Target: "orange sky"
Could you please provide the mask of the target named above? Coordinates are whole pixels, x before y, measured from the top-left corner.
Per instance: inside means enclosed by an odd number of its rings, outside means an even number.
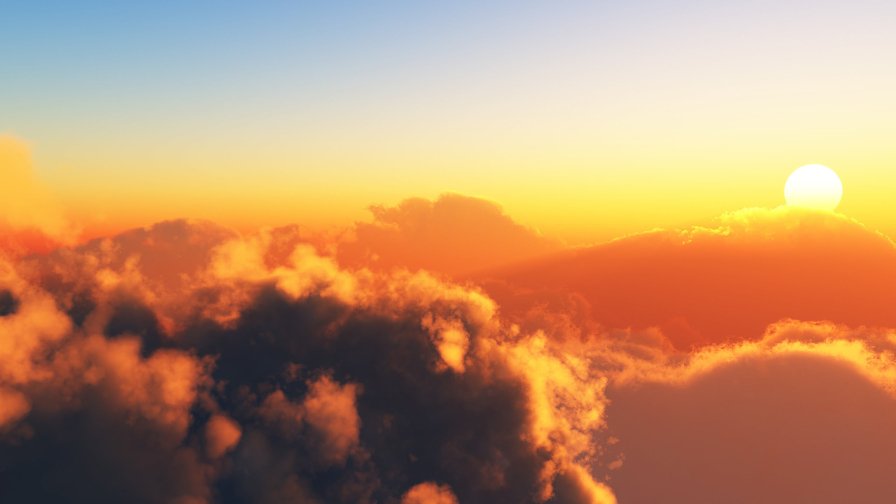
[[[412,197],[435,199],[447,192],[437,190],[414,192],[410,185],[397,187],[347,184],[337,188],[324,180],[295,182],[243,184],[219,177],[200,183],[193,173],[169,180],[141,179],[135,174],[93,180],[89,185],[65,186],[65,170],[40,169],[40,153],[31,142],[7,134],[0,138],[0,160],[9,193],[6,198],[8,206],[21,199],[21,206],[10,218],[24,221],[37,220],[53,227],[52,234],[78,233],[89,237],[105,235],[167,219],[196,218],[211,220],[241,230],[298,223],[319,232],[350,228],[355,222],[371,221],[370,206],[392,206]],[[798,160],[791,163],[778,162],[763,170],[703,172],[670,170],[658,176],[626,170],[618,175],[584,173],[579,189],[593,183],[595,193],[587,197],[553,194],[550,183],[538,184],[538,175],[526,182],[523,177],[507,176],[508,186],[481,192],[505,195],[508,200],[492,199],[518,222],[571,245],[595,243],[656,228],[710,223],[715,216],[746,207],[774,207],[783,203],[783,183]],[[872,180],[874,171],[847,166],[836,170],[844,183],[844,197],[837,210],[883,232],[893,233],[886,182]],[[62,233],[62,218],[67,218],[72,229]],[[27,189],[13,189],[14,184],[27,184]],[[491,174],[495,182],[504,175]],[[482,196],[476,192],[459,194]]]
[[[118,229],[179,217],[208,218],[242,228],[298,222],[322,229],[368,218],[367,205],[395,205],[406,198],[458,193],[498,202],[520,222],[572,243],[591,243],[653,228],[699,223],[738,208],[778,206],[787,174],[810,162],[830,166],[841,176],[846,190],[840,211],[893,235],[894,107],[891,97],[896,75],[886,63],[885,48],[893,46],[893,7],[885,2],[819,2],[809,9],[799,1],[767,3],[760,7],[730,2],[684,7],[648,0],[624,5],[581,2],[560,6],[514,4],[513,9],[463,4],[376,9],[278,5],[247,9],[230,6],[208,15],[201,27],[191,24],[196,6],[132,5],[118,10],[65,8],[56,18],[24,4],[11,9],[3,47],[21,48],[4,54],[11,73],[0,88],[0,133],[17,136],[30,144],[36,175],[80,223]],[[251,35],[236,41],[230,34],[238,24]],[[64,19],[76,19],[84,29],[73,33]]]

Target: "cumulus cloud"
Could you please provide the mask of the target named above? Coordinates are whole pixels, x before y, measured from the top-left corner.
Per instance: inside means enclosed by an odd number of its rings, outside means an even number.
[[[4,265],[7,314],[0,318],[0,329],[8,334],[0,348],[0,392],[4,404],[0,499],[53,500],[64,494],[81,501],[116,501],[134,493],[137,502],[395,502],[432,495],[461,502],[610,502],[612,494],[588,472],[597,452],[587,438],[604,427],[604,381],[581,360],[561,353],[540,333],[525,333],[501,321],[495,303],[476,288],[447,283],[424,272],[346,269],[302,242],[287,253],[270,233],[240,237],[201,223],[175,222]],[[78,456],[91,456],[96,463],[72,469],[69,465]],[[60,465],[39,470],[37,461],[57,455]],[[35,484],[41,477],[54,480],[48,487]]]
[[[47,189],[33,176],[30,149],[26,143],[10,135],[0,135],[0,230],[3,234],[0,244],[0,251],[17,254],[34,250],[46,250],[55,246],[60,242],[70,242],[76,237],[77,232],[64,216],[61,208]]]
[[[230,389],[225,395],[239,397],[249,419],[253,410],[269,428],[256,431],[251,457],[238,448],[235,456],[290,468],[285,474],[305,474],[305,478],[282,480],[276,486],[307,489],[320,481],[313,476],[323,467],[319,459],[344,467],[355,479],[319,489],[320,496],[331,501],[393,498],[405,493],[409,482],[436,479],[448,483],[461,501],[529,500],[546,501],[554,497],[552,485],[560,473],[593,455],[584,439],[588,431],[601,428],[601,407],[585,404],[603,400],[603,382],[582,366],[553,354],[541,336],[518,334],[497,320],[494,303],[477,291],[439,281],[421,272],[377,275],[362,271],[350,274],[326,259],[298,260],[295,268],[253,269],[252,277],[265,285],[236,322],[215,333],[198,335],[193,345],[199,352],[217,355],[215,376]],[[551,374],[534,376],[532,366],[541,366]],[[250,488],[251,482],[234,481],[235,488]],[[299,247],[296,252],[306,259],[309,252]],[[229,280],[231,268],[218,268]],[[447,330],[466,336],[445,336]],[[560,419],[568,410],[570,419]]]
[[[215,414],[207,422],[205,428],[205,439],[207,455],[212,458],[218,458],[230,451],[236,446],[240,439],[242,433],[238,424],[225,415]]]
[[[422,269],[452,275],[470,273],[538,256],[560,248],[560,244],[512,220],[498,205],[485,200],[453,194],[444,194],[434,201],[418,198],[408,199],[393,207],[372,206],[373,222],[357,222],[351,233],[338,247],[338,257],[342,263],[352,267],[359,266],[381,269],[404,268],[413,270]]]
[[[429,482],[417,484],[407,492],[402,498],[401,504],[457,504],[457,499],[451,491],[449,487]]]
[[[339,465],[344,464],[353,448],[357,447],[359,441],[360,421],[356,407],[357,386],[353,384],[339,385],[327,376],[322,377],[308,384],[308,391],[301,403],[292,403],[280,389],[272,393],[261,404],[260,414],[268,422],[278,428],[281,436],[288,439],[297,439],[304,436],[310,449],[324,465]]]
[[[201,360],[178,350],[162,350],[145,359],[140,354],[140,342],[133,338],[110,340],[101,335],[81,333],[64,324],[39,325],[39,319],[57,320],[65,317],[43,304],[44,298],[23,293],[16,319],[31,317],[30,324],[2,319],[17,328],[38,337],[26,343],[28,333],[12,343],[19,348],[0,355],[3,419],[0,455],[0,499],[11,502],[92,501],[168,502],[185,497],[202,502],[209,498],[208,471],[191,449],[183,445],[193,418],[190,412],[204,387],[206,372]]]

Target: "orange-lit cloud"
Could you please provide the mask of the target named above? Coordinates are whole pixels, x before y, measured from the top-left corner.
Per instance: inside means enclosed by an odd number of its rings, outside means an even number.
[[[449,487],[428,482],[416,485],[412,488],[402,497],[401,504],[458,504],[457,499],[451,491]]]
[[[27,144],[17,138],[6,135],[0,135],[0,231],[3,235],[0,245],[0,250],[9,253],[21,253],[36,250],[47,250],[54,247],[60,242],[71,242],[77,237],[78,231],[64,216],[61,206],[55,201],[48,189],[35,178],[33,173],[30,150]]]
[[[238,424],[225,415],[216,414],[211,417],[207,423],[205,429],[205,435],[206,451],[209,457],[214,458],[218,458],[230,451],[238,444],[241,436],[241,430]]]
[[[193,451],[180,445],[192,422],[191,409],[206,387],[206,363],[187,352],[174,349],[160,350],[147,357],[141,356],[141,342],[132,336],[113,339],[77,327],[40,288],[12,275],[0,281],[17,303],[16,309],[0,317],[3,345],[0,355],[0,389],[4,410],[0,441],[5,445],[3,500],[28,501],[35,499],[34,486],[39,473],[54,483],[45,485],[44,499],[113,500],[126,491],[139,493],[154,502],[188,497],[204,503],[210,496],[207,479],[211,474]],[[81,480],[91,474],[101,476],[129,474],[127,482],[85,486]],[[89,466],[73,463],[89,456]],[[46,460],[57,460],[59,464],[47,466]]]
[[[405,200],[395,207],[373,206],[371,210],[374,218],[373,222],[357,222],[351,236],[338,246],[339,260],[348,266],[384,269],[394,268],[421,269],[449,274],[471,273],[541,255],[559,249],[560,244],[514,221],[497,205],[489,201],[452,194],[446,194],[433,201],[418,198]]]
[[[95,429],[93,408],[101,408],[101,423],[120,417],[134,419],[157,435],[122,424],[119,451],[110,449],[108,474],[124,482],[135,481],[119,458],[155,435],[165,440],[146,456],[183,460],[164,471],[154,466],[145,476],[165,474],[154,491],[159,501],[175,498],[214,502],[221,493],[256,502],[292,500],[357,502],[415,498],[429,491],[469,502],[534,500],[554,503],[561,494],[578,496],[565,502],[612,502],[611,490],[590,476],[589,467],[598,455],[589,436],[604,427],[604,381],[585,361],[560,352],[539,333],[524,333],[500,320],[495,302],[473,287],[447,283],[424,271],[346,269],[305,242],[284,253],[271,233],[240,236],[203,223],[173,222],[6,264],[7,313],[0,321],[10,333],[0,384],[9,412],[4,418],[4,432],[22,444],[22,457],[42,448],[49,435],[87,436],[58,425],[71,415],[85,415],[84,429]],[[58,490],[88,496],[98,484],[105,499],[146,490],[141,486],[104,486],[90,473],[80,473]],[[2,495],[24,498],[38,473],[22,464],[18,482]],[[438,481],[451,491],[412,486],[422,481]],[[57,443],[52,450],[76,456]]]
[[[303,431],[307,429],[305,442],[313,446],[313,452],[319,454],[320,461],[327,465],[339,465],[344,464],[352,449],[358,445],[359,439],[360,421],[355,404],[358,388],[354,383],[341,386],[328,377],[324,376],[308,384],[308,393],[301,403],[292,403],[281,390],[275,391],[265,398],[260,411],[262,418],[276,426],[283,437],[295,439],[303,437]]]
[[[31,406],[25,395],[17,391],[10,389],[0,389],[0,431],[4,430],[8,426],[13,425],[26,415],[30,411]]]
[[[591,249],[561,252],[479,276],[483,287],[462,278],[451,263],[413,264],[396,255],[388,266],[348,260],[339,247],[361,243],[357,237],[310,235],[293,226],[242,234],[204,221],[170,221],[77,246],[0,262],[0,444],[13,450],[0,475],[0,498],[26,500],[72,495],[83,500],[117,500],[136,493],[153,502],[532,502],[559,503],[686,502],[805,500],[824,502],[887,495],[888,452],[869,454],[872,446],[896,446],[886,427],[896,416],[896,326],[884,304],[895,258],[891,241],[842,216],[777,209],[744,211],[725,216],[715,227],[652,232]],[[49,469],[57,485],[40,491],[46,472],[32,462],[52,453],[66,461],[86,454],[97,458],[98,473],[67,465]],[[405,239],[402,231],[377,244],[385,250]],[[455,235],[452,248],[475,242]],[[851,298],[831,298],[836,287]]]
[[[896,326],[896,316],[890,307],[896,300],[890,287],[896,280],[896,248],[889,239],[841,215],[782,207],[774,209],[751,209],[723,216],[716,226],[656,231],[624,238],[599,246],[562,252],[548,258],[478,276],[488,292],[497,298],[506,313],[524,318],[533,306],[542,306],[549,311],[578,314],[578,325],[593,321],[609,328],[661,328],[677,347],[686,348],[730,340],[756,338],[767,325],[781,319],[830,320],[841,323]]]
[[[609,463],[610,483],[622,501],[716,502],[727,501],[762,502],[883,502],[896,497],[887,468],[896,463],[896,439],[891,426],[896,417],[896,366],[892,331],[790,321],[771,326],[760,341],[708,348],[679,360],[634,366],[612,383],[608,413],[609,433],[619,441],[612,446],[617,464]]]

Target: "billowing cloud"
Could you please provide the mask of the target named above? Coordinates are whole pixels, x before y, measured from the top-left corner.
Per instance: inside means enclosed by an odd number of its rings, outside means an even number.
[[[612,492],[590,476],[589,467],[598,455],[589,437],[604,427],[605,381],[583,361],[563,354],[540,333],[524,333],[500,320],[495,303],[475,288],[447,283],[424,272],[351,270],[300,242],[287,254],[270,250],[280,242],[262,234],[242,238],[201,223],[175,222],[4,265],[7,314],[0,319],[6,337],[0,350],[0,397],[4,403],[0,499],[42,501],[69,495],[76,500],[114,501],[139,494],[138,502],[393,502],[430,496],[462,502],[612,502]],[[40,469],[37,461],[59,456],[60,466]],[[93,457],[93,465],[69,468],[77,456]],[[39,478],[54,480],[50,486],[37,485]]]
[[[401,504],[457,504],[457,499],[448,487],[429,482],[425,482],[414,486],[402,498]]]
[[[241,435],[241,430],[238,424],[225,415],[216,414],[211,417],[206,424],[205,429],[205,435],[206,451],[209,457],[213,458],[217,458],[232,450],[236,446],[240,439]]]
[[[191,410],[207,385],[206,363],[188,353],[173,349],[160,350],[145,358],[140,353],[141,342],[132,336],[112,340],[101,335],[77,330],[47,296],[36,287],[12,276],[2,281],[18,300],[19,310],[0,318],[0,341],[4,342],[0,356],[0,400],[3,410],[0,427],[0,500],[14,502],[92,501],[172,502],[182,498],[202,503],[211,497],[208,479],[212,472],[185,442],[193,420]]]
[[[71,242],[77,235],[77,231],[64,216],[61,208],[48,191],[33,175],[30,148],[22,141],[9,135],[0,135],[0,234],[0,251],[8,253],[19,254],[35,250],[47,250],[56,246],[61,242]]]
[[[246,480],[273,466],[287,468],[270,488],[291,489],[307,494],[316,484],[319,497],[329,502],[379,500],[402,496],[413,482],[436,480],[446,483],[461,502],[519,500],[548,501],[554,496],[553,482],[594,454],[586,436],[602,426],[603,382],[580,363],[555,355],[540,335],[521,335],[497,320],[493,302],[477,291],[441,282],[423,273],[398,272],[386,275],[344,271],[300,245],[293,254],[294,267],[261,268],[252,244],[226,244],[212,268],[228,282],[240,277],[254,278],[261,289],[240,312],[240,318],[216,331],[193,335],[191,346],[202,354],[216,355],[215,378],[225,385],[223,403],[239,398],[245,424],[253,424],[252,443],[234,452],[245,468],[254,459],[262,464],[234,477],[231,484],[241,492],[251,492],[252,482]],[[345,468],[345,478],[323,485],[316,473],[335,466]],[[221,266],[234,263],[227,258],[242,257],[233,267]],[[255,265],[236,274],[236,266]],[[546,374],[532,374],[534,368],[544,368]]]
[[[308,391],[301,403],[296,404],[288,400],[280,389],[266,397],[259,410],[263,419],[277,427],[281,436],[287,439],[305,437],[310,449],[324,465],[343,465],[353,449],[357,447],[359,442],[360,421],[356,407],[357,386],[352,384],[341,386],[327,376],[323,376],[319,379],[308,383]]]

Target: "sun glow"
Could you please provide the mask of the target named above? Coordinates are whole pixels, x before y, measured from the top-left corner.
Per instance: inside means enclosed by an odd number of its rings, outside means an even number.
[[[787,205],[792,206],[817,210],[832,211],[836,209],[842,197],[843,191],[842,184],[837,174],[829,168],[822,165],[814,164],[800,167],[789,176],[785,184],[785,198]]]

